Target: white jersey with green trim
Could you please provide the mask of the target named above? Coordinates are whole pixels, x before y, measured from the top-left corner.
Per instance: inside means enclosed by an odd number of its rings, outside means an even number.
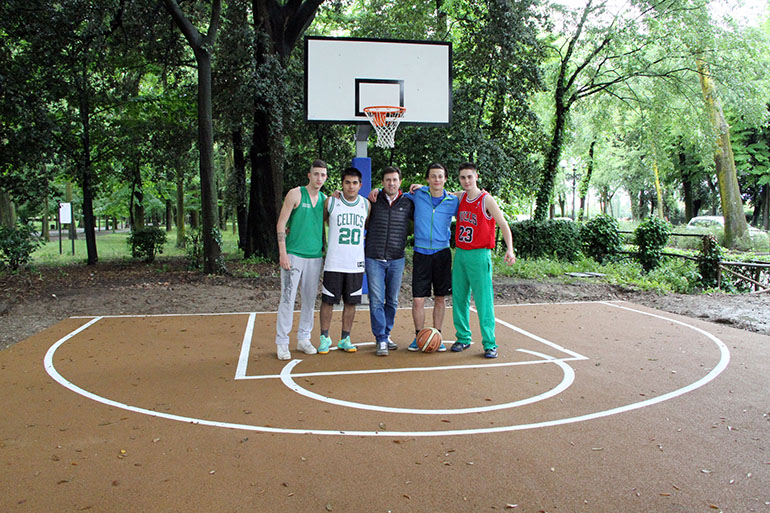
[[[324,271],[355,273],[364,272],[365,265],[364,238],[365,223],[369,212],[369,203],[367,199],[358,195],[353,202],[349,202],[342,198],[330,197],[328,209],[329,215],[329,229],[327,251],[324,266]]]

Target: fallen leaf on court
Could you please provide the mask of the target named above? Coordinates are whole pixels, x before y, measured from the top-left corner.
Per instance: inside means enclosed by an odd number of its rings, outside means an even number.
[[[472,461],[470,461],[465,463],[468,465],[474,465],[474,462]]]
[[[119,485],[119,481],[117,480],[113,480],[112,482],[112,486],[115,487],[117,487]]]
[[[411,499],[410,495],[406,494],[403,494],[402,496],[407,499],[411,500]]]
[[[290,493],[286,496],[291,497],[295,495],[292,491],[292,493]]]
[[[712,504],[709,504],[709,507],[712,509],[720,509],[720,507],[716,505]]]
[[[603,448],[601,447],[594,447],[593,446],[592,451],[603,451]]]
[[[447,419],[441,419],[441,422],[448,423],[452,422],[451,421]]]
[[[679,491],[681,489],[677,486],[672,484],[672,486],[675,490]]]
[[[385,430],[386,428],[386,424],[382,422],[379,423],[379,427],[381,430]]]
[[[301,457],[301,461],[307,461],[305,457]]]
[[[332,511],[333,509],[331,505],[327,503],[325,507],[326,511]]]
[[[160,441],[162,439],[158,438],[155,438],[151,441],[154,443],[156,443]]]
[[[513,509],[518,507],[518,504],[506,504],[505,508],[508,509]]]
[[[707,469],[702,469],[701,472],[705,474],[709,474],[713,472],[712,471]]]
[[[215,474],[216,471],[214,470],[210,470],[212,471],[209,471],[210,476],[211,475]]]
[[[666,497],[668,497],[672,495],[669,493],[662,493],[659,495]]]

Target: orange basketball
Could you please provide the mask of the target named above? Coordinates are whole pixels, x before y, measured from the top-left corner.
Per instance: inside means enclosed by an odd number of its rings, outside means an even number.
[[[416,340],[418,346],[422,352],[434,352],[438,350],[442,342],[441,334],[436,328],[423,328],[417,335]]]

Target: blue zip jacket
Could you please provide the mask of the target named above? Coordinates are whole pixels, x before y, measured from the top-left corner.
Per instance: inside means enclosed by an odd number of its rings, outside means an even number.
[[[415,209],[414,214],[415,250],[421,253],[425,252],[430,253],[449,247],[451,238],[451,218],[456,215],[460,200],[455,196],[444,191],[441,201],[434,210],[429,187],[425,186],[408,195],[414,201]]]

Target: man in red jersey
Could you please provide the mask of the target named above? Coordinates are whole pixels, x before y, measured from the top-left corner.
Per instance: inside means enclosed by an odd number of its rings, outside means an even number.
[[[495,226],[499,225],[507,248],[504,260],[509,266],[514,263],[515,259],[510,228],[494,198],[489,194],[480,190],[477,184],[478,176],[476,166],[471,163],[465,163],[460,165],[459,180],[463,189],[458,210],[455,237],[456,246],[452,274],[452,292],[454,325],[456,330],[456,341],[450,350],[460,352],[471,346],[471,333],[469,320],[470,298],[473,295],[480,322],[484,357],[495,359],[498,355],[495,334],[494,298],[492,281],[493,269],[491,254],[495,247]]]

